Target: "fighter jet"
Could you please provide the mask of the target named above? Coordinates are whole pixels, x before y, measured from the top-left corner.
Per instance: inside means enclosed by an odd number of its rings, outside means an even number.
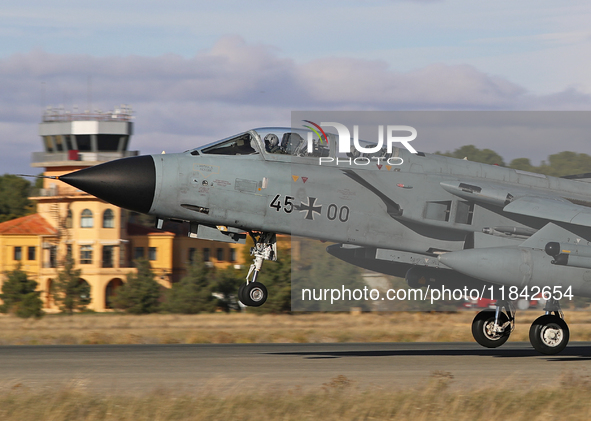
[[[496,309],[479,312],[472,323],[473,338],[484,347],[495,348],[506,342],[515,326],[515,300],[521,297],[544,296],[544,314],[531,324],[529,336],[534,349],[545,354],[557,354],[567,346],[569,334],[559,303],[574,296],[591,297],[591,185],[582,178],[558,178],[432,154],[410,152],[405,148],[367,144],[363,152],[352,149],[344,153],[335,135],[310,127],[305,129],[271,127],[254,129],[183,153],[172,153],[124,158],[60,176],[59,180],[123,208],[156,216],[158,228],[166,220],[190,222],[190,237],[242,243],[248,233],[254,240],[254,261],[246,281],[239,289],[239,298],[245,305],[258,306],[267,300],[267,289],[257,279],[264,260],[277,259],[276,234],[286,234],[333,242],[326,251],[345,261],[374,271],[404,277],[412,288],[475,288],[496,300]]]

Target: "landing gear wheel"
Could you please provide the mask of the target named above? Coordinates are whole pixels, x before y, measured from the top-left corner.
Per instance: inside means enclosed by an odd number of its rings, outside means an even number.
[[[245,299],[243,296],[243,292],[246,285],[244,282],[239,288],[238,295],[238,297],[239,301],[246,305],[244,301]]]
[[[534,349],[543,354],[552,355],[560,353],[568,344],[570,335],[568,326],[563,319],[556,315],[543,315],[534,321],[531,326],[529,333],[529,338]]]
[[[504,344],[508,339],[512,330],[507,326],[503,332],[494,332],[495,318],[495,312],[485,310],[478,313],[475,317],[472,324],[472,334],[477,343],[488,348],[495,348]],[[498,324],[502,326],[510,320],[505,313],[500,313],[499,317]]]
[[[244,285],[242,292],[241,300],[244,305],[258,307],[265,303],[268,295],[266,287],[262,283],[254,281]]]

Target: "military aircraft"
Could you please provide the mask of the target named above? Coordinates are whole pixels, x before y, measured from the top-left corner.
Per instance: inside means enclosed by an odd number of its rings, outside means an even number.
[[[255,129],[182,153],[150,155],[120,159],[61,176],[60,180],[117,206],[156,216],[160,229],[165,220],[190,222],[190,236],[230,242],[243,242],[248,232],[254,239],[254,261],[246,281],[240,288],[239,298],[245,305],[256,306],[263,304],[267,297],[266,288],[256,279],[264,260],[276,259],[276,234],[288,234],[333,242],[326,251],[348,262],[378,272],[405,277],[410,286],[432,288],[469,286],[497,299],[496,310],[478,312],[472,324],[472,334],[479,344],[492,348],[505,344],[515,325],[515,299],[543,295],[546,301],[543,315],[532,323],[529,335],[532,346],[543,354],[556,354],[564,349],[569,339],[569,329],[563,317],[558,301],[575,296],[591,297],[591,186],[581,178],[564,179],[426,153],[412,153],[402,147],[380,148],[373,145],[372,153],[342,152],[335,135],[306,129],[269,127]]]

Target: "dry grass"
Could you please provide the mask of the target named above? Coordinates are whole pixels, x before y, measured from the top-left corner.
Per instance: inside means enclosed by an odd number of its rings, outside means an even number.
[[[222,314],[182,315],[151,315],[137,316],[109,313],[105,314],[49,315],[39,320],[24,320],[9,316],[0,316],[0,345],[68,344],[211,343],[296,343],[361,342],[391,342],[472,341],[470,328],[475,312],[441,313],[400,312],[396,313],[373,313],[357,315],[328,313],[285,315]],[[591,312],[587,311],[566,312],[566,320],[570,325],[572,341],[591,340]],[[517,327],[511,337],[510,341],[527,341],[530,323],[542,312],[518,312]]]
[[[213,393],[212,388],[196,390],[158,389],[142,395],[125,395],[92,392],[76,387],[59,388],[55,385],[31,389],[18,383],[0,385],[0,421],[73,420],[81,421],[204,420],[358,420],[487,420],[501,417],[506,421],[523,420],[531,421],[552,419],[591,420],[591,381],[568,372],[550,388],[524,389],[509,383],[478,389],[455,389],[453,374],[440,371],[433,373],[428,381],[416,388],[387,389],[375,387],[363,387],[343,376],[337,376],[317,389],[267,390],[263,388],[253,390],[240,387],[226,394]],[[81,314],[73,316],[50,315],[40,320],[22,320],[12,317],[0,317],[0,344],[171,343],[305,342],[400,341],[471,341],[470,325],[474,312],[446,314],[442,313],[334,314],[323,313],[290,315],[208,314],[191,316],[169,315],[132,316],[117,314]],[[572,340],[591,340],[591,312],[570,312],[565,315],[571,327]],[[527,340],[529,325],[541,312],[519,312],[518,326],[511,340]]]
[[[356,389],[355,383],[343,376],[336,377],[317,390],[304,392],[297,389],[266,393],[262,391],[240,392],[226,397],[209,393],[189,393],[171,390],[158,390],[142,396],[126,396],[91,393],[72,389],[33,391],[18,387],[0,392],[0,417],[3,421],[72,420],[82,421],[203,420],[319,420],[430,420],[454,420],[459,421],[501,419],[508,421],[523,420],[531,421],[553,419],[586,420],[591,419],[591,405],[588,398],[591,389],[588,380],[567,375],[552,388],[528,390],[498,387],[456,392],[447,387],[454,377],[445,372],[434,372],[430,380],[419,388],[394,390],[373,389],[367,390]]]

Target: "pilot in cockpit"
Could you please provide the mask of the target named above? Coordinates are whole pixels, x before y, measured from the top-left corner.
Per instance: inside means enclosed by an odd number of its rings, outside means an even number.
[[[270,133],[265,136],[264,141],[266,151],[270,153],[281,153],[281,149],[279,145],[279,140],[277,135]]]
[[[350,150],[350,152],[346,153],[347,156],[351,158],[356,158],[361,156],[361,152],[357,150],[354,146],[355,145],[351,145]]]

